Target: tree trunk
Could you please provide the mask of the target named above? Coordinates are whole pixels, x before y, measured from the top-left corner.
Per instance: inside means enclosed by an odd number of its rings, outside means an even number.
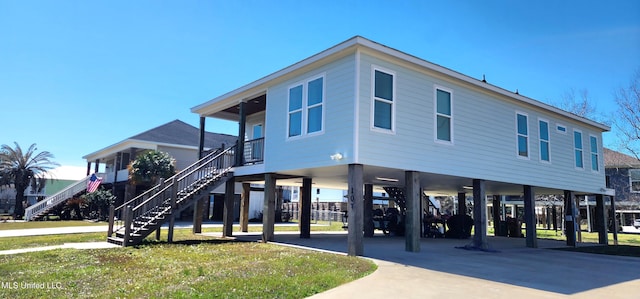
[[[16,192],[16,196],[13,215],[14,219],[22,219],[24,215],[24,203],[25,199],[24,192],[26,188],[26,185],[20,184],[16,184],[15,186]]]

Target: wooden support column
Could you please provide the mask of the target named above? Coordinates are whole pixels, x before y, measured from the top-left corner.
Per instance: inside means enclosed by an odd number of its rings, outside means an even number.
[[[524,189],[524,218],[525,222],[526,242],[526,246],[532,248],[538,248],[537,239],[536,226],[535,203],[535,195],[531,186],[525,184]]]
[[[87,167],[86,176],[89,176],[90,175],[91,167],[91,162],[87,162]]]
[[[246,119],[245,102],[239,102],[239,129],[237,145],[235,159],[236,157],[235,165],[240,166],[244,164],[244,148],[246,124]]]
[[[171,181],[171,198],[170,202],[171,208],[171,213],[169,217],[168,234],[167,239],[168,243],[172,243],[175,223],[177,205],[176,202],[178,192],[177,183],[177,182],[175,175]]]
[[[610,217],[612,217],[613,225],[613,231],[614,245],[618,245],[618,225],[616,209],[615,202],[615,198],[614,196],[610,196],[610,207],[613,215]]]
[[[607,216],[606,209],[604,203],[604,196],[601,194],[597,194],[596,197],[595,221],[595,227],[598,234],[599,244],[608,245],[607,219],[606,214]]]
[[[263,213],[263,226],[262,241],[266,243],[274,240],[275,207],[276,184],[276,180],[273,173],[266,173],[265,176],[264,202]]]
[[[198,156],[198,160],[202,158],[203,156],[204,151],[205,135],[205,118],[206,117],[200,116],[199,127],[199,141]]]
[[[364,216],[363,220],[364,228],[364,237],[373,237],[375,228],[373,221],[373,184],[365,184],[364,187],[364,204],[363,202]]]
[[[504,235],[501,229],[500,223],[501,223],[500,211],[501,209],[501,196],[499,195],[493,195],[492,200],[493,211],[492,216],[494,227],[494,236],[499,236]]]
[[[363,174],[363,164],[349,164],[348,167],[348,219],[348,256],[360,256],[364,254],[363,237],[363,183],[364,179]]]
[[[240,215],[240,227],[242,232],[248,232],[249,209],[250,203],[250,183],[243,183],[242,186],[241,203],[240,210],[241,208]]]
[[[301,191],[300,210],[300,238],[310,238],[310,231],[312,196],[312,178],[303,178],[303,183]]]
[[[487,236],[487,219],[486,206],[487,206],[485,190],[485,180],[475,179],[473,181],[473,196],[474,204],[473,208],[474,220],[474,226],[473,247],[485,250],[488,249]]]
[[[405,230],[405,250],[409,252],[420,252],[420,237],[421,225],[420,216],[421,212],[420,210],[421,194],[419,172],[413,171],[405,171],[405,189],[406,207]]]
[[[576,247],[576,238],[575,215],[575,203],[573,193],[572,191],[565,190],[564,194],[565,226],[565,230],[566,242],[567,246],[571,246]]]
[[[226,182],[225,187],[225,196],[223,210],[223,237],[231,237],[233,233],[234,208],[235,196],[235,179],[232,175]]]
[[[197,234],[202,233],[203,213],[204,215],[205,204],[208,200],[208,193],[207,196],[206,196],[195,201],[193,205],[193,220],[192,233]]]
[[[97,159],[95,161],[94,169],[94,173],[98,173],[99,169],[99,161],[101,160]]]
[[[467,214],[466,199],[466,193],[464,192],[459,192],[457,197],[458,199],[458,207],[457,214],[460,215],[465,215]]]

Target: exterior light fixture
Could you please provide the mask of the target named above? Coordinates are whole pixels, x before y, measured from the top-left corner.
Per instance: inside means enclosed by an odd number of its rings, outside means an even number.
[[[333,160],[341,160],[343,159],[343,155],[339,153],[337,153],[332,155],[329,157]]]

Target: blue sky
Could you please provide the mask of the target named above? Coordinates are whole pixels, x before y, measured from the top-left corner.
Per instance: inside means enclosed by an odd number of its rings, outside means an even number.
[[[476,78],[485,75],[488,82],[544,102],[557,103],[563,94],[572,89],[587,89],[599,112],[610,115],[615,109],[613,94],[616,89],[627,85],[636,69],[640,69],[640,1],[271,1],[56,1],[0,0],[0,144],[11,144],[15,141],[24,147],[37,142],[39,150],[51,151],[61,165],[87,166],[80,157],[177,118],[198,127],[198,116],[189,112],[192,107],[292,64],[356,35],[361,36]],[[206,130],[237,135],[237,124],[208,119]],[[615,147],[616,140],[614,132],[605,134],[604,145]]]

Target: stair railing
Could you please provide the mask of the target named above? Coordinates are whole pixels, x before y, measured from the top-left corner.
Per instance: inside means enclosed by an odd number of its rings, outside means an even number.
[[[109,236],[118,231],[124,229],[132,234],[135,234],[145,227],[145,224],[134,225],[133,221],[151,223],[155,221],[160,221],[160,217],[166,216],[171,210],[171,199],[174,198],[178,207],[182,204],[182,201],[203,188],[209,183],[225,175],[230,171],[234,164],[235,146],[221,151],[213,152],[202,158],[170,178],[165,180],[150,190],[114,209],[113,213],[114,217],[110,217],[109,222]],[[119,221],[114,221],[117,216]],[[129,211],[126,207],[131,207]],[[126,215],[122,212],[127,211]]]
[[[25,209],[25,215],[24,219],[28,222],[49,208],[55,207],[57,205],[71,198],[75,195],[81,192],[86,190],[88,182],[91,176],[87,176],[87,177],[77,182],[70,185],[56,193],[30,206]]]

